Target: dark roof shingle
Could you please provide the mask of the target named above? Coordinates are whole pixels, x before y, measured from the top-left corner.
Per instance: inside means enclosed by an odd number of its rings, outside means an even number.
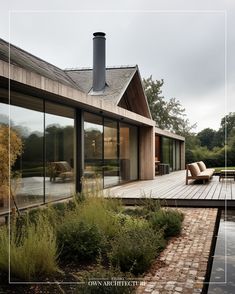
[[[102,94],[97,94],[96,97],[100,97],[104,100],[108,99],[109,102],[110,100],[113,104],[117,105],[122,96],[134,75],[137,70],[137,66],[125,66],[127,67],[121,66],[123,67],[118,67],[106,68],[106,86]],[[76,70],[66,70],[67,73],[73,80],[81,89],[83,91],[88,94],[92,92],[92,69],[78,69]]]
[[[52,80],[57,81],[68,86],[75,88],[87,94],[92,94],[92,69],[83,69],[63,70],[31,54],[25,51],[20,48],[9,43],[0,38],[0,60],[7,62],[9,62],[9,51],[10,53],[10,63],[18,66],[22,68],[36,73]],[[106,86],[103,93],[96,93],[95,96],[104,100],[111,102],[117,106],[121,98],[131,81],[138,68],[137,66],[122,66],[120,67],[111,67],[106,69]],[[10,51],[8,50],[10,45]]]
[[[18,66],[25,69],[36,73],[52,80],[60,82],[68,86],[76,88],[77,86],[66,73],[61,69],[35,56],[23,50],[16,46],[12,45],[0,38],[0,60],[7,62],[9,62],[9,51],[10,53],[10,63]],[[8,50],[10,45],[10,51]]]

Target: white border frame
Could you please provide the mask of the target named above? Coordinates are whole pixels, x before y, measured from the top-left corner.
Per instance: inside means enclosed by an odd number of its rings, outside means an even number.
[[[224,15],[225,36],[224,45],[225,54],[224,59],[224,84],[225,116],[226,118],[228,108],[227,107],[228,103],[227,90],[227,28],[227,10],[149,10],[8,10],[8,29],[9,37],[8,35],[9,45],[11,38],[11,18],[12,14],[17,13],[71,13],[75,14],[80,13],[152,13],[150,14],[161,13],[167,14],[174,13],[176,14],[181,13],[194,13],[196,14],[201,13],[205,14],[209,13],[222,14]],[[9,284],[20,284],[27,285],[25,284],[42,285],[40,284],[47,285],[55,284],[68,285],[74,285],[85,284],[82,282],[12,282],[10,279],[10,216],[10,189],[9,191],[9,212],[8,217],[9,239],[9,261],[8,280]],[[224,209],[225,213],[225,272],[225,282],[202,282],[205,284],[217,284],[222,285],[227,284],[227,234],[226,230],[227,208],[227,199],[225,199],[225,205]],[[11,93],[10,84],[10,45],[9,48],[9,83],[8,81],[9,89],[9,104],[11,99],[10,91]],[[227,144],[227,124],[225,124],[225,144]],[[225,166],[227,169],[227,151],[225,148]],[[9,124],[10,122],[10,103],[9,105]],[[9,149],[10,147],[10,130],[9,132]],[[10,156],[9,158],[9,175],[10,173]],[[186,284],[184,283],[176,283],[179,284]],[[9,178],[9,185],[10,183],[10,176]],[[134,280],[140,280],[137,278]],[[141,279],[142,280],[144,283],[144,279]]]

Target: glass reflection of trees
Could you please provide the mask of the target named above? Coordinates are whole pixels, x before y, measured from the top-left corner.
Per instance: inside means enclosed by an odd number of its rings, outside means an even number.
[[[116,185],[120,183],[132,180],[136,180],[138,177],[138,148],[137,150],[138,134],[137,127],[126,124],[119,123],[115,120],[104,118],[100,116],[85,112],[84,115],[84,178],[88,188],[93,186],[95,179],[99,178],[99,184],[101,188],[104,188]]]
[[[60,198],[64,198],[71,195],[75,192],[75,185],[74,156],[75,149],[74,146],[74,110],[68,107],[67,107],[49,102],[45,102],[45,154],[46,170],[45,185],[46,201]]]
[[[84,188],[96,188],[97,184],[99,188],[103,188],[103,121],[102,117],[88,113],[85,113],[84,116],[84,184]]]
[[[17,182],[16,193],[16,202],[19,207],[23,207],[37,203],[44,203],[45,190],[47,194],[46,201],[69,196],[75,191],[74,178],[70,177],[69,181],[63,181],[66,177],[54,183],[48,182],[49,172],[47,166],[47,162],[60,161],[66,161],[72,170],[74,166],[74,110],[68,107],[60,106],[57,107],[58,104],[48,103],[47,111],[53,114],[45,113],[44,109],[47,104],[40,99],[23,95],[21,99],[11,98],[12,106],[5,103],[0,103],[0,124],[8,125],[19,134],[23,144],[23,150],[22,155],[18,157],[12,169],[12,173],[20,174],[20,181]],[[15,185],[15,181],[12,177],[10,185]],[[7,114],[10,108],[10,120]],[[61,183],[60,188],[55,184]]]

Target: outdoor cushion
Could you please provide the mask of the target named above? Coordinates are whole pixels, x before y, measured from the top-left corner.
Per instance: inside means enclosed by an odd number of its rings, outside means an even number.
[[[197,166],[198,165],[201,172],[206,170],[207,169],[206,166],[203,161],[199,161],[201,162],[197,162]]]
[[[187,164],[186,173],[186,185],[188,185],[188,180],[191,179],[198,179],[203,180],[204,183],[206,179],[207,180],[208,180],[213,177],[213,172],[214,174],[215,169],[212,168],[208,169],[207,168],[201,172],[199,166],[201,165],[202,168],[204,168],[205,166],[206,165],[202,162],[203,161],[195,163]],[[189,173],[189,170],[191,175],[190,177]]]
[[[198,163],[193,163],[188,165],[190,172],[193,177],[197,177],[200,173],[200,170],[197,164]]]
[[[210,171],[213,173],[215,172],[215,169],[213,168],[208,168],[205,170]]]
[[[197,177],[198,178],[210,178],[213,174],[213,170],[211,169],[206,169],[206,170],[200,173]]]

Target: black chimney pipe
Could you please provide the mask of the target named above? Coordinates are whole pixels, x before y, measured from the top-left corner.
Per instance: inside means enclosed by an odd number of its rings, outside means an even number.
[[[105,43],[106,39],[105,37],[105,33],[101,32],[95,32],[93,35],[93,86],[93,90],[94,92],[103,91],[105,87],[106,81],[106,72],[105,51]]]

